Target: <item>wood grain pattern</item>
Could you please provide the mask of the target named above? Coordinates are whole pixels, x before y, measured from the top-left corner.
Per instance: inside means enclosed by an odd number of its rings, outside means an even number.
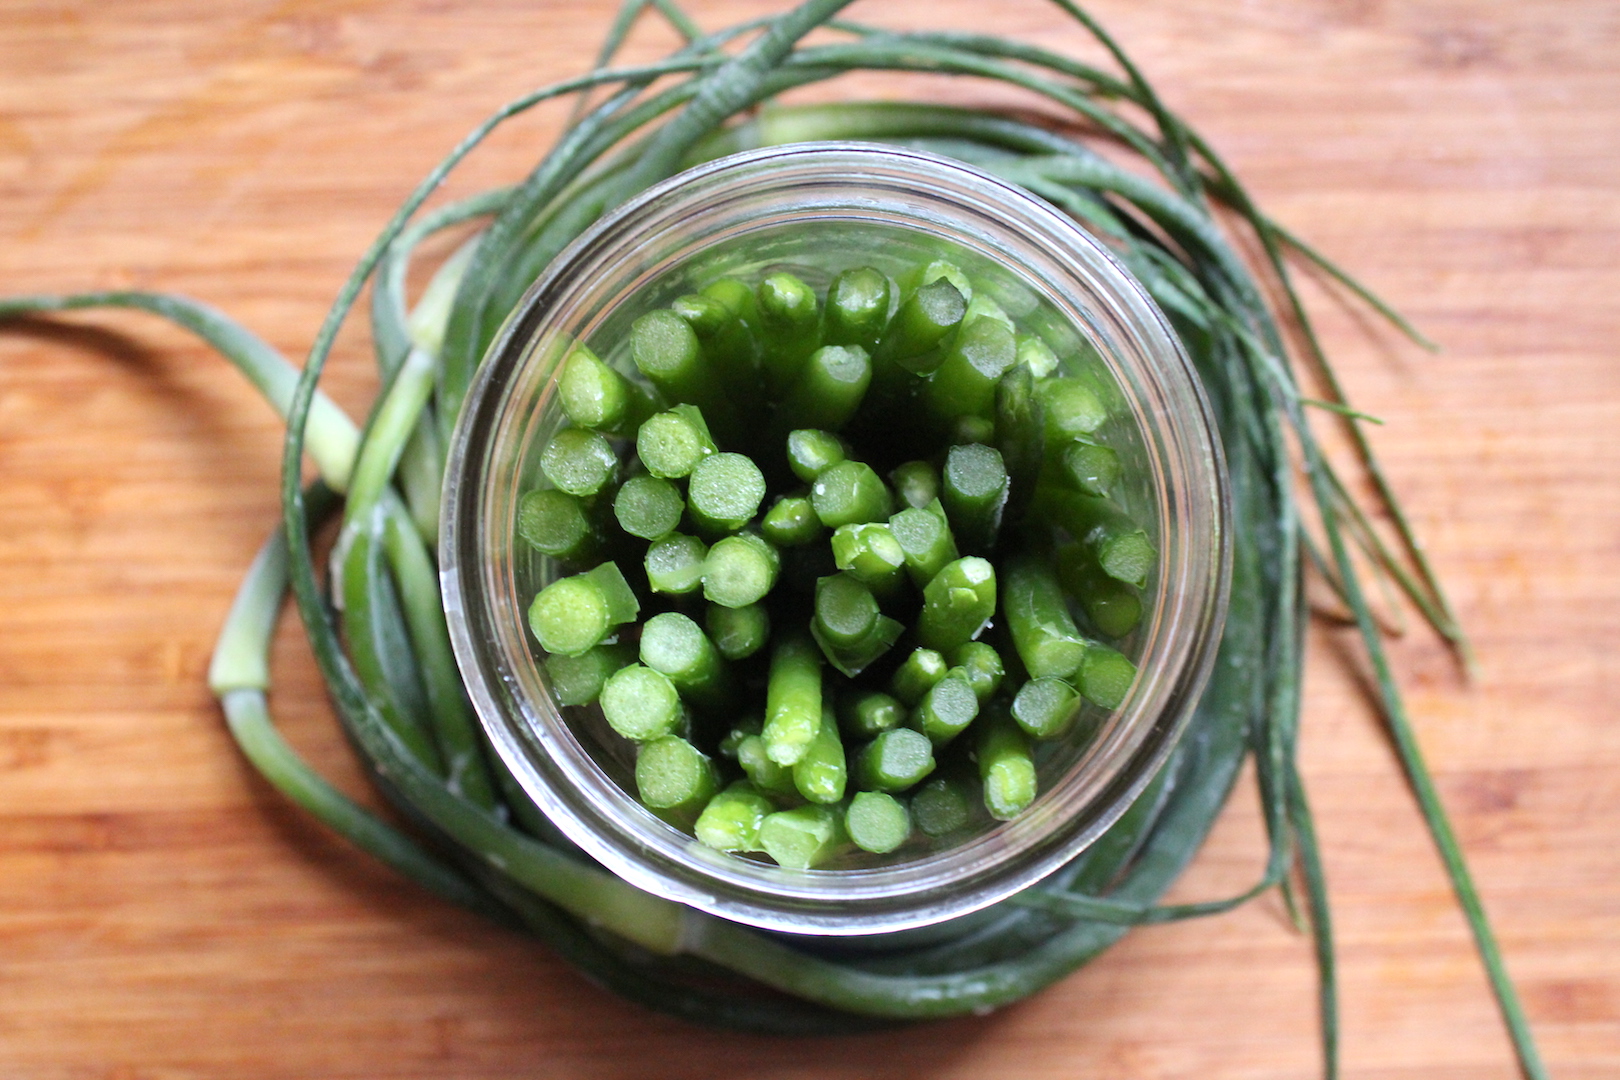
[[[272,797],[238,760],[202,683],[208,652],[236,581],[274,518],[278,425],[243,383],[194,341],[145,317],[100,315],[0,329],[0,1075],[38,1080],[173,1077],[1300,1077],[1316,1070],[1312,959],[1271,897],[1220,919],[1143,931],[1049,993],[990,1017],[831,1042],[717,1035],[645,1013],[587,985],[546,951],[438,903],[357,857]],[[1235,165],[1274,212],[1389,298],[1446,347],[1434,357],[1405,346],[1319,291],[1311,299],[1357,404],[1388,421],[1377,442],[1477,645],[1481,676],[1466,684],[1435,640],[1414,632],[1396,654],[1415,718],[1556,1077],[1620,1075],[1620,314],[1620,12],[1604,0],[1253,0],[1099,0],[1094,10]],[[534,84],[582,70],[611,17],[608,0],[444,2],[56,3],[0,2],[0,293],[130,285],[188,292],[228,309],[292,355],[301,356],[344,274],[414,181],[489,108]],[[1379,1080],[1512,1077],[1508,1047],[1439,867],[1363,693],[1343,630],[1322,625],[1312,639],[1303,761],[1323,832],[1343,957],[1345,1075]],[[1068,49],[1083,46],[1053,7],[1026,0],[868,2],[852,14],[893,25],[984,27]],[[363,791],[332,728],[312,664],[290,629],[280,645],[276,706],[294,742],[352,790]],[[1197,899],[1246,886],[1260,864],[1263,842],[1245,790],[1175,895]],[[462,192],[515,177],[561,122],[551,109],[503,134],[454,184]],[[362,414],[374,385],[363,340],[346,338],[329,381],[339,401]],[[692,0],[700,22],[717,26],[775,5]],[[927,92],[953,101],[1016,100],[1003,91],[934,82]],[[899,93],[897,80],[864,77],[820,93]],[[631,54],[650,58],[674,39],[649,28]]]

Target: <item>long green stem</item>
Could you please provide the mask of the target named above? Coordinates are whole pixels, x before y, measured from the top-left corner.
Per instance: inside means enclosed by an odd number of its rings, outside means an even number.
[[[405,292],[406,282],[411,260],[418,245],[429,236],[481,216],[499,212],[510,198],[511,188],[501,187],[485,191],[429,212],[406,228],[389,247],[374,278],[370,310],[374,349],[380,370],[386,378],[403,361],[414,340]],[[455,283],[451,283],[443,302],[442,317],[448,317],[448,307],[454,296],[454,284],[459,282],[460,272]],[[434,274],[435,284],[444,279],[444,268]],[[437,348],[427,348],[430,353],[437,353]],[[428,293],[434,292],[434,285],[430,284]],[[442,323],[438,333],[442,339]]]
[[[429,711],[429,721],[446,764],[449,788],[481,807],[492,810],[497,804],[494,783],[486,764],[478,726],[454,660],[435,565],[398,500],[390,500],[384,509],[383,546],[390,569],[397,582],[412,647],[417,655]]]
[[[292,409],[300,373],[279,352],[251,331],[213,307],[184,296],[138,291],[111,291],[64,295],[0,297],[0,320],[35,314],[109,307],[143,310],[167,319],[194,333],[235,365],[285,421]],[[346,490],[360,434],[352,422],[325,394],[316,394],[306,409],[309,416],[308,450],[325,480],[336,491]]]
[[[407,443],[434,388],[434,366],[429,356],[418,349],[412,349],[397,369],[366,430],[355,466],[345,515],[346,521],[367,513],[379,502],[391,481]]]
[[[247,758],[274,787],[351,842],[446,899],[500,919],[508,916],[462,875],[429,854],[414,841],[358,805],[313,771],[277,733],[268,711],[267,694],[270,687],[269,653],[277,617],[287,589],[287,548],[284,533],[277,528],[264,545],[242,583],[220,635],[209,671],[209,687],[222,704],[231,733]],[[320,521],[337,507],[333,491],[319,486],[310,493],[311,520]]]
[[[1541,1080],[1547,1076],[1516,990],[1512,982],[1468,866],[1444,808],[1400,697],[1378,629],[1350,561],[1347,545],[1338,528],[1328,528],[1328,539],[1372,666],[1381,705],[1404,770],[1466,918],[1524,1074],[1531,1080]],[[1319,501],[1328,502],[1333,495],[1321,473],[1326,464],[1313,455],[1306,463]]]
[[[1316,953],[1319,982],[1319,1012],[1324,1061],[1324,1080],[1335,1080],[1338,1075],[1339,1019],[1336,960],[1332,924],[1324,870],[1311,812],[1297,764],[1290,762],[1288,784],[1291,795],[1291,818],[1298,841],[1301,875],[1305,883],[1310,915],[1310,929]]]
[[[1345,404],[1346,395],[1314,331],[1313,324],[1293,286],[1271,222],[1261,214],[1244,189],[1213,149],[1198,141],[1198,153],[1210,164],[1231,204],[1246,216],[1263,246],[1269,263],[1283,286],[1291,314],[1299,328],[1310,357],[1335,400]],[[1401,540],[1447,625],[1453,628],[1460,626],[1422,545],[1381,467],[1362,426],[1350,417],[1344,423],[1352,439],[1356,453],[1375,486],[1380,502],[1388,512]],[[1397,316],[1392,322],[1420,344],[1431,344]],[[1386,305],[1369,296],[1369,300],[1382,315],[1386,310]],[[1467,663],[1467,643],[1456,642]],[[1317,261],[1326,267],[1326,261],[1317,256]]]

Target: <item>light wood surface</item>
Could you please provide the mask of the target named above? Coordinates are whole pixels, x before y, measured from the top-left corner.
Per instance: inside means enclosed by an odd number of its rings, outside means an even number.
[[[202,684],[207,657],[236,581],[276,516],[277,422],[233,372],[185,335],[142,316],[98,315],[0,328],[0,1075],[35,1080],[180,1077],[1303,1077],[1316,1071],[1312,959],[1274,897],[1215,920],[1140,931],[1087,969],[1031,1001],[986,1017],[843,1040],[771,1040],[710,1032],[642,1012],[588,985],[544,949],[447,907],[359,857],[273,797],[240,761]],[[1197,121],[1278,216],[1366,280],[1445,346],[1427,356],[1316,290],[1310,297],[1357,404],[1387,421],[1376,441],[1478,648],[1480,673],[1470,684],[1431,635],[1414,631],[1395,650],[1410,705],[1555,1077],[1620,1076],[1620,155],[1620,13],[1605,0],[1496,4],[1455,0],[1099,0],[1095,9],[1179,109]],[[61,3],[0,3],[0,293],[127,286],[184,291],[224,307],[300,358],[340,281],[408,188],[484,113],[527,87],[584,69],[609,20],[608,2]],[[1324,624],[1312,637],[1303,756],[1326,851],[1341,950],[1345,1076],[1455,1080],[1514,1076],[1508,1048],[1461,919],[1360,684],[1360,669],[1344,631]],[[1056,9],[1033,0],[867,0],[853,15],[894,25],[984,27],[1074,51],[1085,46]],[[275,706],[295,743],[352,790],[361,792],[298,636],[288,627],[279,650]],[[1175,896],[1224,896],[1256,875],[1264,844],[1245,788]],[[517,177],[562,120],[555,109],[513,127],[455,183],[460,192]],[[360,335],[346,339],[329,381],[338,400],[362,416],[374,384]],[[773,5],[692,1],[698,20],[715,27]],[[1022,101],[996,89],[931,82],[922,92],[961,101]],[[836,92],[899,93],[895,80],[861,79]],[[673,37],[650,30],[631,55],[655,56]]]

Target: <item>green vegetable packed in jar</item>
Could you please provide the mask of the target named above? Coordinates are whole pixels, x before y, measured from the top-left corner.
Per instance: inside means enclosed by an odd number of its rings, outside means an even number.
[[[561,416],[540,447],[540,482],[523,496],[516,540],[557,563],[561,573],[532,596],[527,621],[545,659],[555,703],[585,725],[593,706],[634,760],[633,789],[648,811],[718,850],[800,869],[906,860],[961,839],[972,825],[1019,818],[1039,795],[1036,762],[1053,742],[1083,747],[1124,699],[1137,674],[1131,655],[1157,557],[1154,519],[1138,520],[1110,496],[1134,485],[1110,440],[1129,422],[1109,409],[1120,397],[1107,370],[1033,308],[1016,317],[994,298],[1009,291],[993,268],[972,274],[940,254],[897,267],[838,262],[838,248],[807,235],[794,264],[695,282],[693,291],[620,317],[628,331],[574,342],[556,378]],[[953,829],[927,829],[908,808],[937,766],[969,780],[974,799]],[[617,657],[591,694],[572,673],[593,657]]]

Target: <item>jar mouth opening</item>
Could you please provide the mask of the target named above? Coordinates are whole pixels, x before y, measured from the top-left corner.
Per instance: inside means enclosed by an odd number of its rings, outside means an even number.
[[[935,923],[987,906],[1043,878],[1080,852],[1117,819],[1153,778],[1191,716],[1215,655],[1226,607],[1229,534],[1225,472],[1212,415],[1190,363],[1156,306],[1108,252],[1065,215],[978,169],[919,151],[824,143],[762,149],[704,164],[648,190],[607,216],[576,240],[528,291],[487,353],[455,431],[447,471],[440,561],[447,618],[464,682],[490,741],[514,777],[564,835],[618,876],[643,889],[729,919],[771,929],[821,934],[873,934]],[[651,302],[742,252],[765,263],[792,261],[792,231],[810,226],[841,237],[868,230],[898,244],[907,232],[947,241],[1006,270],[1010,279],[1071,320],[1119,380],[1140,438],[1162,562],[1140,636],[1140,676],[1093,743],[1025,813],[946,848],[891,865],[798,871],[717,852],[651,817],[553,704],[527,633],[523,567],[513,544],[515,506],[529,450],[556,421],[555,377],[563,349]]]

